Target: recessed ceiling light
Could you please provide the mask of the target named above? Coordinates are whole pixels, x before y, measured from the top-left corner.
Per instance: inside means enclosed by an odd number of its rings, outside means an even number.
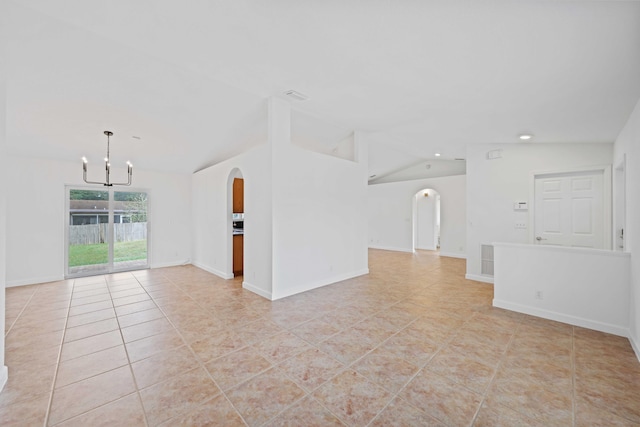
[[[437,157],[440,157],[441,155],[441,153],[435,153],[436,158]]]
[[[300,101],[304,101],[308,99],[308,96],[294,90],[290,90],[283,93],[285,94],[285,95],[295,100]]]
[[[528,134],[524,133],[525,134],[520,134],[519,137],[522,140],[530,140],[533,136],[532,134]]]

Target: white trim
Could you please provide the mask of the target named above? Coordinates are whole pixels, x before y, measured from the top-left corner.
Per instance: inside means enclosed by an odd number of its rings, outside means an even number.
[[[269,300],[272,300],[272,294],[263,290],[260,288],[245,281],[242,282],[242,287],[247,290],[252,292]]]
[[[146,246],[147,252],[146,265],[139,269],[162,268],[158,266],[153,266],[152,241],[152,237],[151,228],[153,215],[151,211],[151,190],[138,187],[129,187],[120,189],[112,187],[105,188],[88,185],[64,184],[64,226],[63,230],[64,250],[64,279],[71,279],[102,274],[110,274],[131,271],[136,271],[127,268],[121,269],[114,268],[114,216],[115,192],[138,193],[145,193],[147,197],[147,231]],[[94,272],[81,272],[74,274],[69,274],[69,238],[70,192],[73,190],[98,191],[106,191],[109,195],[107,216],[108,216],[107,230],[108,236],[108,262],[105,270]],[[162,266],[172,266],[181,264],[164,263]]]
[[[559,252],[566,252],[580,253],[588,255],[608,256],[615,257],[630,257],[630,252],[622,252],[605,249],[599,249],[575,247],[551,245],[535,244],[506,243],[502,242],[496,242],[491,244],[495,247],[520,248],[524,248],[538,250],[542,250],[548,252],[554,251]]]
[[[465,273],[465,279],[470,280],[493,284],[494,282],[494,277],[467,273],[466,275]]]
[[[57,276],[51,276],[35,278],[30,279],[26,279],[7,281],[5,287],[9,288],[10,287],[16,287],[20,286],[40,284],[68,280],[62,275]],[[103,272],[99,274],[104,274]]]
[[[636,342],[633,337],[632,334],[629,334],[628,338],[638,360],[640,363],[640,345],[637,343]]]
[[[187,260],[178,260],[176,261],[170,261],[151,265],[151,266],[145,268],[141,268],[140,270],[149,269],[163,268],[179,266],[189,265],[191,261]],[[132,271],[136,271],[134,270],[129,270]]]
[[[529,202],[529,244],[535,244],[535,181],[537,177],[547,175],[564,174],[568,174],[586,172],[598,172],[602,171],[603,175],[603,237],[605,250],[612,250],[613,246],[612,235],[613,220],[612,219],[612,168],[610,164],[608,165],[597,165],[577,167],[561,170],[552,170],[532,171],[530,175]]]
[[[0,392],[2,391],[8,380],[8,367],[3,365],[0,369]]]
[[[405,248],[393,247],[381,245],[369,245],[368,248],[371,249],[385,250],[390,251],[403,252],[410,253],[414,253],[414,251],[410,249]]]
[[[605,323],[552,311],[524,305],[494,299],[492,306],[539,317],[569,324],[616,335],[624,337],[629,337],[629,329],[616,325]]]
[[[272,293],[272,300],[276,300],[318,288],[345,280],[360,276],[365,275],[369,273],[369,268],[364,269],[339,275],[332,276],[332,277],[305,284],[305,285],[293,288],[291,288],[284,293],[275,295],[275,297]]]
[[[192,266],[193,265],[208,272],[213,274],[224,279],[233,279],[235,275],[227,273],[197,262],[192,262]]]
[[[439,256],[445,257],[449,257],[463,259],[467,259],[467,257],[466,253],[446,252],[439,251]]]

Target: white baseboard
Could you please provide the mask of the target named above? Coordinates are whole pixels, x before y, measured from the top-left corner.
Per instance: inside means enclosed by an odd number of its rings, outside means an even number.
[[[8,367],[3,365],[0,369],[0,392],[2,391],[8,380]]]
[[[465,273],[465,279],[477,281],[487,283],[493,284],[494,282],[494,278],[495,277],[472,274],[467,273],[466,275]]]
[[[466,259],[467,257],[468,256],[464,253],[450,252],[446,252],[440,251],[439,255],[445,257],[450,257],[455,258]]]
[[[630,335],[629,333],[628,338],[634,351],[639,362],[640,362],[640,345],[637,343],[631,333]]]
[[[273,295],[273,300],[275,300],[283,298],[311,290],[328,285],[345,280],[360,276],[365,275],[369,273],[369,268],[364,269],[348,273],[337,275],[324,279],[305,284],[305,285],[293,288],[288,289],[284,292]]]
[[[368,247],[371,249],[376,249],[383,250],[400,252],[413,253],[414,251],[410,249],[389,246],[379,245],[369,245]]]
[[[234,277],[233,273],[230,274],[216,269],[207,265],[195,262],[192,262],[192,266],[193,265],[199,268],[215,275],[224,279],[233,279]]]
[[[49,276],[47,277],[43,277],[27,279],[15,280],[7,280],[5,285],[7,288],[21,286],[38,284],[54,282],[61,281],[65,280],[63,276]]]
[[[242,286],[243,288],[248,290],[252,292],[269,300],[272,300],[272,296],[271,293],[267,292],[262,289],[261,289],[256,286],[249,283],[250,282],[243,281]]]
[[[629,332],[628,328],[598,321],[565,314],[515,303],[493,299],[493,306],[538,317],[599,331],[625,337],[629,337]],[[639,353],[636,350],[636,355]],[[634,345],[631,339],[632,345]]]
[[[164,268],[171,267],[182,266],[190,264],[190,260],[181,260],[177,261],[172,261],[160,263],[151,263],[149,268]]]

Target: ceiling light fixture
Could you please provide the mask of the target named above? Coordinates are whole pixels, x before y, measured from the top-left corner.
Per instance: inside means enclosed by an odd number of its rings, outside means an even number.
[[[434,154],[436,157],[440,157],[441,155],[441,153],[436,153]]]
[[[524,133],[519,135],[519,139],[524,140],[530,140],[533,136],[532,134],[528,134]]]
[[[285,95],[295,100],[300,101],[304,101],[308,99],[308,96],[294,90],[290,90],[283,93],[285,94]]]
[[[128,180],[126,183],[111,183],[110,180],[110,137],[114,134],[110,131],[104,131],[104,133],[107,137],[107,156],[104,158],[105,164],[106,182],[87,181],[87,167],[88,161],[86,157],[82,157],[83,165],[83,179],[85,183],[92,184],[97,184],[106,186],[121,185],[130,186],[132,181],[132,173],[133,165],[128,161],[126,162],[127,166]]]

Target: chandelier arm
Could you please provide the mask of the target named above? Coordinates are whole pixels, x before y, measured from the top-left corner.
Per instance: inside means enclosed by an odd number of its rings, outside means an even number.
[[[131,163],[127,160],[127,167],[128,181],[125,183],[110,183],[110,136],[114,134],[110,131],[105,131],[103,132],[107,137],[107,156],[105,159],[105,182],[87,181],[87,160],[83,156],[83,182],[90,184],[96,184],[105,186],[110,187],[115,185],[130,186],[132,182],[132,171],[133,167]]]
[[[129,166],[128,169],[128,181],[125,183],[114,183],[108,185],[112,186],[115,185],[130,186],[132,182],[132,167]]]
[[[87,174],[86,167],[83,171],[83,180],[85,183],[92,184],[96,184],[103,185],[107,186],[108,185],[102,182],[90,181],[87,180]]]

